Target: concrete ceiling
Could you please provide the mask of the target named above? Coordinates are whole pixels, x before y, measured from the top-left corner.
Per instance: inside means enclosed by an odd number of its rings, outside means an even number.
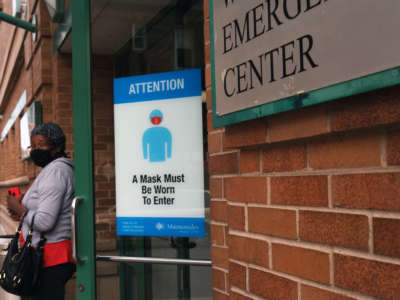
[[[170,0],[92,0],[92,51],[96,54],[113,54],[131,39],[133,25],[136,31],[141,28],[153,18],[160,10],[171,2]],[[61,52],[72,53],[72,39],[70,33],[61,48]]]

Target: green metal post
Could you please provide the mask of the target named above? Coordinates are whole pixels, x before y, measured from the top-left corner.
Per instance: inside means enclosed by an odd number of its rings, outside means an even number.
[[[136,299],[141,300],[152,299],[151,294],[151,265],[147,265],[143,263],[135,263],[133,264],[121,263],[119,271],[120,285],[120,300],[132,300]],[[146,237],[119,237],[118,243],[119,255],[124,256],[134,256],[141,257],[152,256],[146,253],[146,249],[150,248],[148,245],[146,248]]]
[[[36,26],[31,23],[28,22],[12,16],[0,11],[0,20],[5,22],[16,26],[27,30],[31,32],[35,33],[37,30]]]
[[[55,14],[52,19],[53,22],[61,23],[62,22],[64,18],[65,8],[65,0],[58,0],[56,1]]]
[[[137,287],[136,288],[136,295],[138,300],[152,299],[151,292],[151,270],[152,266],[144,264],[135,264],[134,267],[135,274]],[[152,256],[147,253],[146,249],[151,248],[151,246],[146,248],[146,244],[149,243],[150,238],[146,237],[136,237],[135,240],[136,245],[135,246],[135,256],[141,257]]]
[[[179,300],[189,300],[191,295],[190,284],[190,265],[177,265],[177,296]],[[177,238],[177,257],[181,259],[190,259],[190,255],[189,238]]]
[[[77,241],[77,256],[83,261],[77,264],[77,300],[96,300],[96,276],[95,253],[94,210],[93,185],[92,108],[91,73],[91,43],[90,12],[90,0],[71,0],[72,16],[72,50],[73,84],[74,138],[76,189],[76,196],[83,197],[83,202],[78,208],[78,217],[77,224],[78,228]]]
[[[135,287],[134,279],[135,275],[134,268],[131,264],[125,263],[119,263],[119,280],[120,300],[124,300],[137,299],[134,296],[134,285]],[[135,244],[131,237],[120,236],[118,240],[118,245],[119,255],[124,256],[134,256]]]

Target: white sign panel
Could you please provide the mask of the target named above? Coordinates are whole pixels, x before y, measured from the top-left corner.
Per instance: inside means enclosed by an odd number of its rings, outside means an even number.
[[[33,102],[29,107],[23,116],[20,121],[20,136],[21,154],[21,158],[24,159],[28,158],[30,153],[30,149],[29,149],[31,145],[30,137],[30,133],[34,128],[37,123],[36,117],[36,106],[39,102]]]
[[[11,115],[2,131],[0,137],[0,142],[2,142],[3,141],[14,124],[16,120],[20,114],[23,110],[26,104],[26,91],[24,91],[19,100],[17,104],[11,114]]]
[[[199,69],[188,70],[114,79],[114,100],[116,175],[117,235],[144,236],[164,236],[203,237],[205,233],[204,208],[204,183],[201,96],[201,73]]]

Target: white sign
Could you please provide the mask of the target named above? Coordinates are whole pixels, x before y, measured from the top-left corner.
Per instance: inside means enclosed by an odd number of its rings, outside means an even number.
[[[30,149],[29,149],[31,145],[30,136],[31,131],[32,131],[37,123],[36,117],[36,105],[40,102],[33,102],[28,108],[26,112],[24,114],[20,121],[20,136],[21,154],[21,158],[24,159],[28,158],[30,154]]]
[[[204,209],[204,182],[201,95],[201,74],[199,69],[188,70],[114,79],[114,98],[116,177],[117,234],[136,236],[166,236],[201,237],[205,235]]]
[[[17,104],[11,114],[11,115],[2,131],[0,137],[0,142],[3,142],[9,131],[11,129],[15,122],[18,117],[23,110],[26,104],[26,91],[24,91],[21,96]]]

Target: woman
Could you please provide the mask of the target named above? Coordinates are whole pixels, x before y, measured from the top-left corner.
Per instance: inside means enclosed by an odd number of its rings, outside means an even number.
[[[65,153],[65,136],[62,130],[56,123],[44,123],[35,127],[31,133],[31,148],[30,157],[36,165],[43,168],[25,195],[22,200],[9,196],[7,200],[8,207],[12,214],[22,215],[27,212],[22,229],[22,239],[26,238],[33,216],[35,216],[33,227],[33,244],[37,245],[40,239],[40,233],[43,233],[45,238],[43,265],[40,274],[40,286],[32,299],[37,300],[64,300],[65,284],[73,275],[75,267],[72,257],[71,232],[70,216],[71,212],[71,203],[74,196],[74,172],[72,162]]]

